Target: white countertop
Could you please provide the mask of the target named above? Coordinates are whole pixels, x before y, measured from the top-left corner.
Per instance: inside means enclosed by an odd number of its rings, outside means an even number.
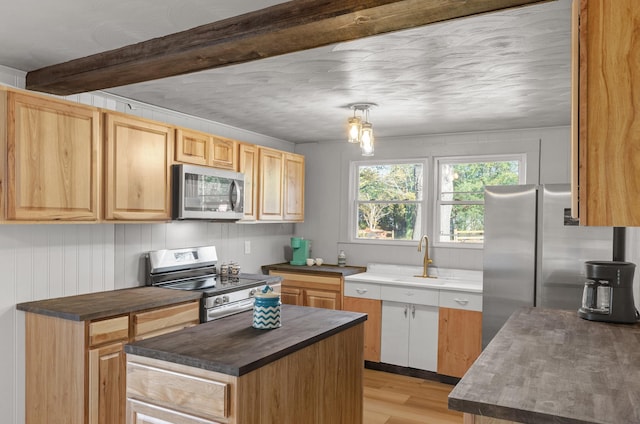
[[[422,274],[422,267],[400,265],[372,263],[367,265],[367,272],[351,275],[345,277],[345,282],[356,282],[413,287],[431,288],[440,290],[461,291],[478,293],[482,293],[483,288],[482,275],[482,271],[429,267],[429,275],[437,278],[423,278],[418,276]]]

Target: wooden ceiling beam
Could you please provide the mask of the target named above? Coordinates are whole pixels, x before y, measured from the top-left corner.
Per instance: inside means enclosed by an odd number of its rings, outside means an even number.
[[[27,72],[26,81],[27,89],[61,95],[66,95],[109,88],[211,69],[309,49],[360,38],[488,12],[542,2],[546,0],[312,0],[294,0],[263,9],[154,39]]]

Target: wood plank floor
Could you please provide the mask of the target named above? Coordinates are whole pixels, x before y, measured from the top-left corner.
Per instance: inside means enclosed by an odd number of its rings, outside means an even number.
[[[424,423],[433,424],[459,424],[463,422],[462,413],[455,411],[447,410],[447,397],[454,386],[427,380],[373,370],[365,369],[364,376],[364,424],[420,424]]]

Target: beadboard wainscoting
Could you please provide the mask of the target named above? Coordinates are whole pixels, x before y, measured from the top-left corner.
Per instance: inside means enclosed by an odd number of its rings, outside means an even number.
[[[22,302],[108,290],[114,290],[114,224],[60,224],[44,225],[0,225],[0,338],[5,341],[0,345],[0,421],[8,423],[24,423],[25,363],[25,314],[16,310],[15,305]]]

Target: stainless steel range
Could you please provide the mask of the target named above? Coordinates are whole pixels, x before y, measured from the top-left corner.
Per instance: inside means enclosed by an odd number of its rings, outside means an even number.
[[[179,290],[192,290],[202,292],[200,321],[205,322],[252,309],[254,301],[254,294],[263,289],[267,280],[242,274],[223,276],[217,273],[217,257],[215,245],[199,247],[178,249],[166,249],[149,252],[146,257],[147,265],[147,285]]]

